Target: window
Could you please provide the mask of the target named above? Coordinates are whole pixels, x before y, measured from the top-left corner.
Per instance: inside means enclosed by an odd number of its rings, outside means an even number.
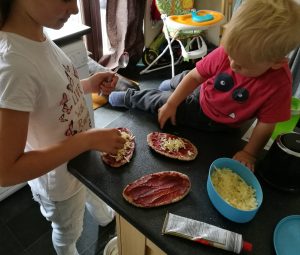
[[[71,24],[78,23],[82,24],[82,16],[81,7],[80,0],[77,0],[77,5],[79,9],[79,10],[78,14],[75,15],[71,15],[71,16],[68,21],[67,23],[73,23]]]

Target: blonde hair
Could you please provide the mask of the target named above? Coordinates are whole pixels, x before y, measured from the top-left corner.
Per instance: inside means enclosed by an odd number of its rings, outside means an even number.
[[[282,59],[295,48],[300,45],[300,4],[295,2],[294,0],[246,0],[237,10],[229,22],[225,27],[225,31],[221,41],[221,43],[224,47],[225,51],[230,55],[234,54],[236,55],[240,52],[246,53],[252,63],[259,62],[275,62]]]

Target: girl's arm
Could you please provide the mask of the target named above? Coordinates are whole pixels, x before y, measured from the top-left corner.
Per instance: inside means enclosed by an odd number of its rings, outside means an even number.
[[[77,156],[87,150],[96,150],[111,153],[116,153],[118,149],[122,148],[124,141],[117,129],[93,129],[80,133],[47,147],[27,152],[24,152],[27,136],[29,117],[29,113],[5,109],[0,109],[0,186],[9,186],[24,182],[38,177],[48,172]]]

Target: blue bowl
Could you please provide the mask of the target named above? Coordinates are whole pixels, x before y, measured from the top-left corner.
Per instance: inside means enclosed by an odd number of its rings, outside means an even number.
[[[211,164],[207,181],[207,187],[208,195],[212,203],[217,210],[225,217],[230,220],[234,222],[240,223],[244,223],[248,222],[253,219],[261,205],[263,200],[263,195],[262,190],[260,184],[254,174],[245,166],[239,162],[230,158],[218,158]],[[221,197],[216,190],[212,183],[211,179],[211,175],[216,168],[228,168],[239,175],[247,184],[251,186],[256,190],[257,208],[250,210],[241,210],[236,208],[232,206]]]

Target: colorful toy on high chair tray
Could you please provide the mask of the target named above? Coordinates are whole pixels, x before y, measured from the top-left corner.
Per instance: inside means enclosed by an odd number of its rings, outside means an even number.
[[[196,10],[192,10],[191,15],[192,13],[192,20],[196,22],[203,22],[211,20],[215,19],[214,18],[214,16],[213,15],[209,13],[207,14],[203,14],[200,12],[199,11],[199,15]]]
[[[169,26],[174,29],[199,29],[203,30],[207,29],[211,26],[217,25],[219,23],[224,19],[224,17],[222,13],[210,10],[192,10],[191,13],[182,15],[174,15],[168,16],[166,21],[167,21]]]

